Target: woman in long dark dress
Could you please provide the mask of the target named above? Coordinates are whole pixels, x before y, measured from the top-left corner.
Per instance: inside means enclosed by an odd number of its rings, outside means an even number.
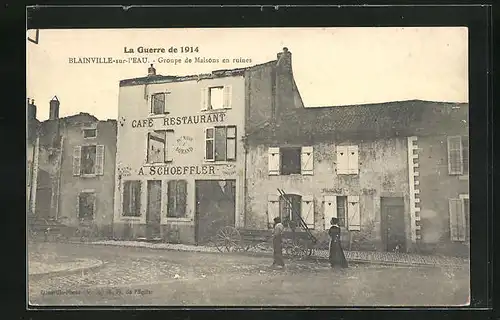
[[[329,230],[330,241],[329,250],[329,261],[332,268],[338,266],[343,268],[347,268],[348,264],[343,251],[340,238],[341,233],[341,229],[338,225],[338,218],[332,218],[331,223],[332,226]]]

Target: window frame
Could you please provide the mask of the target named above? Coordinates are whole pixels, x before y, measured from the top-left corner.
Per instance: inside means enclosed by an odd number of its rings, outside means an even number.
[[[227,125],[225,126],[216,126],[208,127],[204,129],[205,134],[204,135],[204,146],[205,144],[204,157],[205,161],[212,162],[220,163],[229,162],[233,162],[237,160],[237,146],[238,142],[237,137],[237,125]],[[225,155],[224,159],[217,160],[216,156],[217,146],[217,141],[216,136],[217,129],[224,129],[224,135],[223,139],[224,141]],[[234,141],[234,157],[228,157],[228,141],[230,140]],[[209,158],[207,151],[208,141],[211,141],[212,145],[212,158]],[[227,132],[231,129],[234,129],[234,137],[229,137]],[[210,129],[212,132],[212,138],[208,138],[208,132]]]
[[[78,208],[78,217],[77,217],[79,222],[90,223],[94,222],[95,220],[96,211],[97,193],[93,190],[82,190],[78,195],[78,204],[77,202]],[[86,219],[81,217],[81,196],[85,194],[90,195],[93,197],[92,210],[92,214],[91,219]]]
[[[279,162],[280,170],[280,175],[286,175],[284,176],[295,175],[302,175],[302,147],[290,146],[286,146],[284,147],[280,147],[280,164]],[[297,170],[293,172],[287,172],[285,171],[283,166],[284,160],[283,153],[292,150],[297,152],[297,154],[298,164],[293,168]]]
[[[167,196],[166,194],[167,203],[166,213],[165,215],[166,219],[186,219],[188,216],[187,203],[188,199],[187,195],[188,191],[188,181],[184,179],[176,179],[172,180],[167,180]],[[179,183],[184,184],[183,205],[183,210],[182,215],[177,215],[179,210],[178,211],[179,203],[178,199],[179,197]],[[172,205],[171,198],[175,199]],[[171,211],[175,213],[175,215],[171,215]],[[170,194],[175,191],[175,194]]]
[[[82,135],[84,139],[96,139],[97,137],[98,132],[97,127],[86,127],[82,128]],[[93,130],[95,132],[94,136],[87,136],[86,138],[85,133],[86,131],[90,131],[88,130]]]
[[[341,227],[347,228],[348,226],[348,218],[347,220],[348,214],[347,215],[348,205],[348,196],[339,195],[337,196],[336,197],[336,210],[337,218],[339,222],[338,225]],[[343,208],[343,217],[340,217],[340,213],[339,209]],[[341,202],[343,202],[343,206],[338,205]]]
[[[160,165],[173,162],[173,157],[169,157],[169,134],[167,133],[171,132],[173,137],[175,131],[172,129],[165,129],[163,130],[152,130],[147,133],[147,146],[146,159],[146,163],[150,165]],[[150,160],[151,134],[154,133],[162,135],[163,135],[163,161],[156,161],[154,162]]]
[[[223,110],[227,108],[225,108],[224,99],[224,85],[218,85],[216,86],[209,86],[208,89],[207,105],[207,109],[205,109],[209,111],[218,110]],[[212,90],[214,89],[220,89],[221,91],[221,107],[219,108],[213,108],[212,103]]]
[[[80,176],[85,177],[93,177],[97,176],[97,164],[96,166],[97,158],[97,144],[84,144],[86,145],[81,145],[80,166]],[[88,147],[93,147],[95,150],[94,155],[93,172],[91,173],[85,173],[84,170],[84,164],[83,166],[84,160],[84,152],[85,148],[90,148]]]
[[[169,93],[170,92],[162,91],[160,92],[156,92],[152,94],[151,93],[150,110],[150,116],[157,116],[166,115],[170,113],[167,110],[167,96]],[[155,100],[156,96],[160,96],[158,95],[163,95],[164,98],[163,103],[163,111],[159,113],[156,113],[155,106]]]

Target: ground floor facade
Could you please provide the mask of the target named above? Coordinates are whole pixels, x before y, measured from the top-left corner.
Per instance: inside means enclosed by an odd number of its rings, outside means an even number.
[[[243,180],[237,175],[232,174],[222,176],[210,171],[213,166],[206,166],[208,175],[183,175],[165,178],[156,176],[136,177],[126,177],[120,183],[116,193],[115,214],[113,229],[114,239],[154,240],[173,243],[196,244],[208,244],[219,229],[225,226],[240,226],[241,221],[243,189]]]

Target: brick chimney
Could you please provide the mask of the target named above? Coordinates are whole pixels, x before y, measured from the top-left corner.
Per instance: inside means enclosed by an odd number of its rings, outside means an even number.
[[[153,65],[152,63],[148,69],[148,77],[155,76],[156,74],[156,70]]]
[[[276,124],[279,125],[281,119],[283,114],[287,114],[291,110],[296,108],[295,101],[296,92],[294,90],[294,81],[292,69],[291,52],[285,47],[282,52],[277,54],[277,61],[275,69],[275,102],[273,115]]]
[[[31,99],[31,103],[29,98],[28,97],[28,121],[32,121],[36,119],[37,112],[37,108],[35,104],[34,103],[34,99]]]
[[[59,109],[60,103],[57,97],[58,96],[54,96],[50,102],[49,120],[54,120],[59,119]]]

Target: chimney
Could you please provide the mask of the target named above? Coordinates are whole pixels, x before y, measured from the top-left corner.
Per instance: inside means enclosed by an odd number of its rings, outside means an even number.
[[[152,63],[148,69],[148,77],[153,76],[157,75],[156,74],[156,70],[153,66],[153,65]]]
[[[59,109],[60,103],[57,97],[58,96],[54,96],[50,102],[49,120],[54,120],[59,119]]]
[[[31,103],[29,98],[28,97],[28,120],[31,121],[36,119],[36,115],[37,111],[36,105],[34,103],[34,99],[31,99]]]
[[[277,67],[282,71],[289,73],[291,73],[292,69],[291,62],[291,53],[288,49],[287,47],[284,47],[282,52],[278,53],[277,56]]]

